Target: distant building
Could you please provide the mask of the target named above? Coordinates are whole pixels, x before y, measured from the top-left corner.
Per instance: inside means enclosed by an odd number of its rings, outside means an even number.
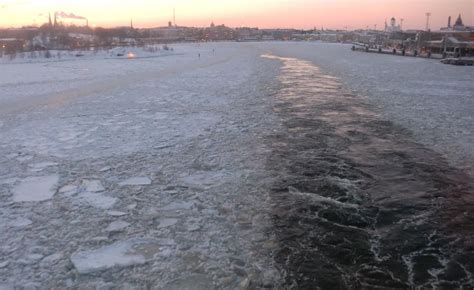
[[[441,28],[441,31],[474,31],[474,27],[470,26],[466,26],[463,21],[461,14],[460,13],[454,25],[451,25],[451,17],[450,15],[448,19],[448,23],[447,27]]]
[[[12,38],[0,38],[0,57],[2,53],[3,54],[14,54],[14,53],[23,51],[23,49],[25,45],[25,41],[20,39]]]
[[[465,28],[465,26],[462,19],[461,15],[460,13],[453,27],[453,30],[464,30]]]
[[[394,17],[392,17],[390,21],[390,25],[387,24],[387,21],[385,21],[385,31],[388,32],[398,32],[402,31],[401,26],[399,25],[397,25],[396,18]]]

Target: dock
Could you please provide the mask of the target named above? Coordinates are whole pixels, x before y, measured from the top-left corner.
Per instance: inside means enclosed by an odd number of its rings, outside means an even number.
[[[443,64],[447,64],[461,66],[474,66],[474,58],[470,57],[462,58],[464,57],[456,58],[443,58],[443,55],[439,54],[425,53],[419,53],[416,51],[412,51],[392,49],[392,50],[378,48],[372,48],[360,46],[355,46],[351,46],[353,51],[359,51],[369,53],[373,53],[391,55],[410,57],[416,57],[423,58],[440,60]]]

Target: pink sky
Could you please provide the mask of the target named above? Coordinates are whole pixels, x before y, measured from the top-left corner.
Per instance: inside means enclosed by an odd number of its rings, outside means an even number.
[[[87,17],[91,25],[106,26],[127,25],[132,17],[136,26],[147,27],[164,26],[172,17],[172,12],[175,7],[177,14],[177,24],[187,26],[208,26],[212,20],[217,24],[225,24],[232,27],[247,26],[256,26],[264,28],[309,28],[318,27],[348,29],[371,27],[383,28],[384,20],[393,17],[405,19],[404,28],[424,28],[426,21],[425,12],[432,12],[431,27],[435,29],[446,26],[448,16],[457,17],[460,12],[466,24],[473,25],[474,5],[474,0],[292,0],[152,0],[83,0],[79,1],[67,0],[0,0],[0,26],[7,27],[46,23],[48,12],[63,11]],[[67,22],[72,20],[63,20]]]

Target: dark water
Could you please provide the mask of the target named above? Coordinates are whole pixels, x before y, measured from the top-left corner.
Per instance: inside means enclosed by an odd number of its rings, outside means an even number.
[[[450,167],[441,156],[417,143],[408,131],[382,119],[364,99],[344,90],[337,79],[323,74],[312,63],[292,58],[267,57],[283,63],[280,76],[281,88],[275,96],[275,111],[280,117],[285,130],[268,137],[267,141],[273,152],[267,166],[278,178],[272,189],[273,217],[279,249],[274,256],[285,277],[285,288],[306,289],[403,289],[420,287],[424,289],[473,289],[474,251],[473,182],[462,172]]]

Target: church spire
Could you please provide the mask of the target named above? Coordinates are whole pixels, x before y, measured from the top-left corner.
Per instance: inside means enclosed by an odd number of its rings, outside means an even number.
[[[48,23],[50,29],[52,26],[51,12],[50,14],[49,12],[49,22]]]
[[[464,25],[461,15],[460,13],[455,23],[455,26],[459,27],[463,27]]]

